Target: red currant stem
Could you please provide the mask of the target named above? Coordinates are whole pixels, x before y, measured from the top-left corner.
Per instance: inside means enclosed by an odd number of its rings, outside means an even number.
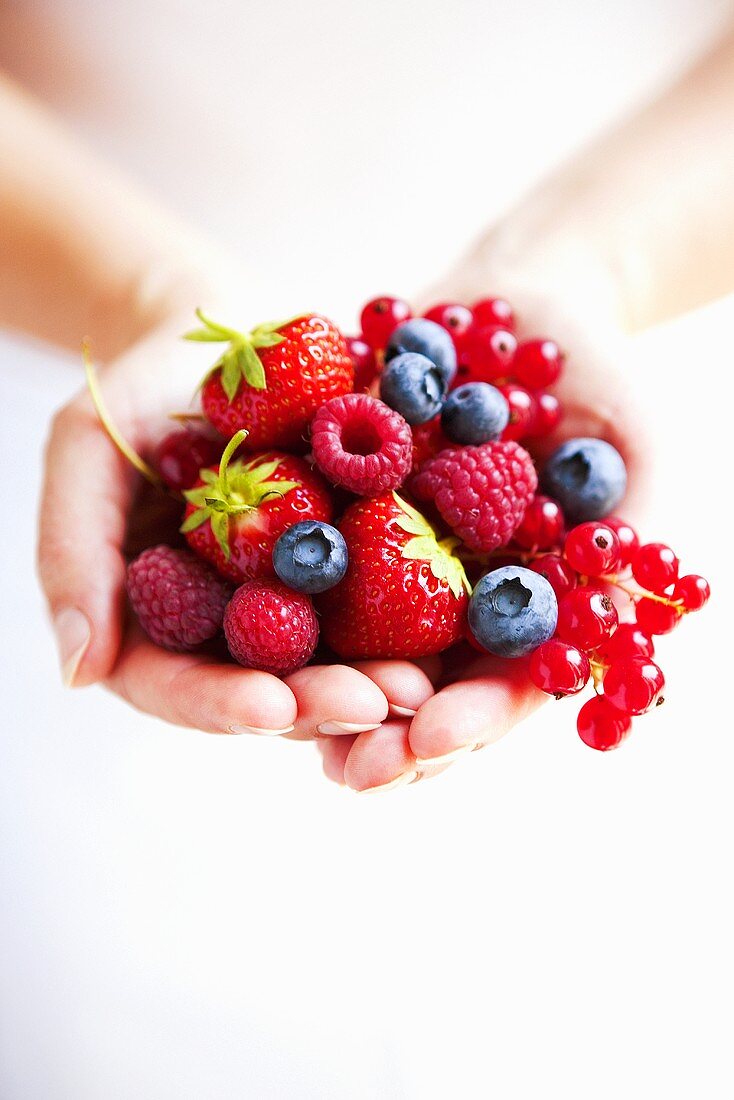
[[[679,613],[683,614],[686,610],[681,599],[676,600],[640,589],[633,589],[619,582],[616,578],[608,577],[603,577],[604,582],[613,586],[626,593],[633,602],[643,598],[651,600],[676,609]]]
[[[113,421],[102,396],[96,371],[92,362],[89,341],[85,339],[82,343],[82,353],[87,385],[95,410],[104,429],[111,440],[121,453],[142,476],[158,489],[165,491],[163,481],[156,471],[139,455],[123,436]]]

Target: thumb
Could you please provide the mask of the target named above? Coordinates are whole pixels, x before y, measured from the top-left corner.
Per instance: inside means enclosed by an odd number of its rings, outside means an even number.
[[[122,549],[135,474],[106,435],[87,396],[83,394],[62,409],[54,419],[46,453],[45,477],[40,506],[38,552],[38,569],[55,630],[64,680],[68,686],[86,686],[106,677],[115,663],[121,642],[126,566]]]

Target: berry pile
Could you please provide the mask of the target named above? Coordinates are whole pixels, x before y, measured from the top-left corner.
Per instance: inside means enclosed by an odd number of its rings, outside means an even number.
[[[628,734],[633,719],[663,702],[664,676],[655,659],[654,637],[668,633],[709,600],[709,584],[699,575],[680,576],[678,557],[664,543],[641,543],[634,528],[614,514],[626,491],[627,475],[622,456],[603,439],[579,438],[563,441],[538,469],[533,442],[556,432],[563,414],[552,389],[564,369],[565,355],[549,337],[520,339],[512,306],[500,298],[485,298],[473,304],[440,303],[418,318],[401,299],[382,297],[369,302],[361,313],[361,334],[347,339],[322,315],[307,314],[242,333],[198,314],[201,324],[186,339],[225,346],[201,386],[201,416],[165,436],[149,466],[124,444],[89,382],[101,416],[113,438],[145,473],[180,499],[187,550],[155,545],[128,565],[128,594],[141,627],[156,644],[183,652],[224,641],[238,663],[285,677],[312,658],[320,642],[342,659],[417,658],[462,645],[508,660],[528,658],[528,679],[540,690],[559,699],[593,687],[577,718],[578,735],[592,749],[611,750]]]

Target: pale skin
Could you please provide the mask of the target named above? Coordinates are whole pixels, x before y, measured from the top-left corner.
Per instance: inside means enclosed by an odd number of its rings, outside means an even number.
[[[358,791],[385,789],[436,774],[460,755],[502,737],[545,698],[529,684],[524,664],[478,656],[448,684],[442,658],[309,666],[284,680],[207,658],[171,654],[154,646],[124,619],[125,529],[139,480],[103,430],[83,390],[55,418],[49,440],[40,515],[39,572],[57,634],[65,680],[75,688],[101,682],[136,708],[181,726],[214,733],[247,732],[317,740],[327,777]],[[562,435],[600,434],[618,446],[628,463],[632,489],[621,511],[633,520],[643,511],[648,469],[627,379],[617,369],[627,334],[734,290],[734,33],[730,33],[675,87],[545,182],[480,239],[470,257],[419,301],[472,300],[492,291],[510,297],[528,331],[555,336],[568,351],[571,363],[559,392],[567,410]],[[179,338],[198,304],[214,310],[236,277],[228,260],[100,166],[12,83],[0,79],[0,323],[77,351],[83,335],[91,338],[107,403],[132,446],[145,453],[167,428],[165,413],[185,405],[202,364],[200,350],[183,352]]]

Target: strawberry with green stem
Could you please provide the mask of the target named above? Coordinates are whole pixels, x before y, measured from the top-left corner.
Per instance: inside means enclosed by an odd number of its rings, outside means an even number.
[[[185,339],[208,343],[225,343],[227,347],[202,381],[202,408],[206,417],[222,435],[229,437],[244,423],[248,424],[249,433],[244,450],[256,451],[271,447],[305,449],[310,421],[317,410],[330,399],[353,391],[354,371],[345,340],[337,328],[324,317],[316,314],[305,314],[286,321],[261,324],[247,334],[219,324],[198,310],[197,315],[203,326],[186,334]]]
[[[187,503],[182,531],[193,550],[216,567],[221,574],[236,582],[258,578],[275,577],[271,554],[276,541],[287,528],[305,519],[331,520],[333,510],[330,492],[325,482],[302,458],[276,451],[266,451],[246,459],[232,459],[249,433],[241,429],[231,439],[224,451],[219,465],[201,470],[198,484],[184,494]]]
[[[458,542],[457,538],[439,539],[425,517],[396,493],[389,493],[356,502],[348,509],[339,525],[348,547],[349,563],[344,579],[318,600],[322,621],[322,638],[342,658],[414,658],[441,652],[462,638],[470,587],[460,561],[453,552]]]

